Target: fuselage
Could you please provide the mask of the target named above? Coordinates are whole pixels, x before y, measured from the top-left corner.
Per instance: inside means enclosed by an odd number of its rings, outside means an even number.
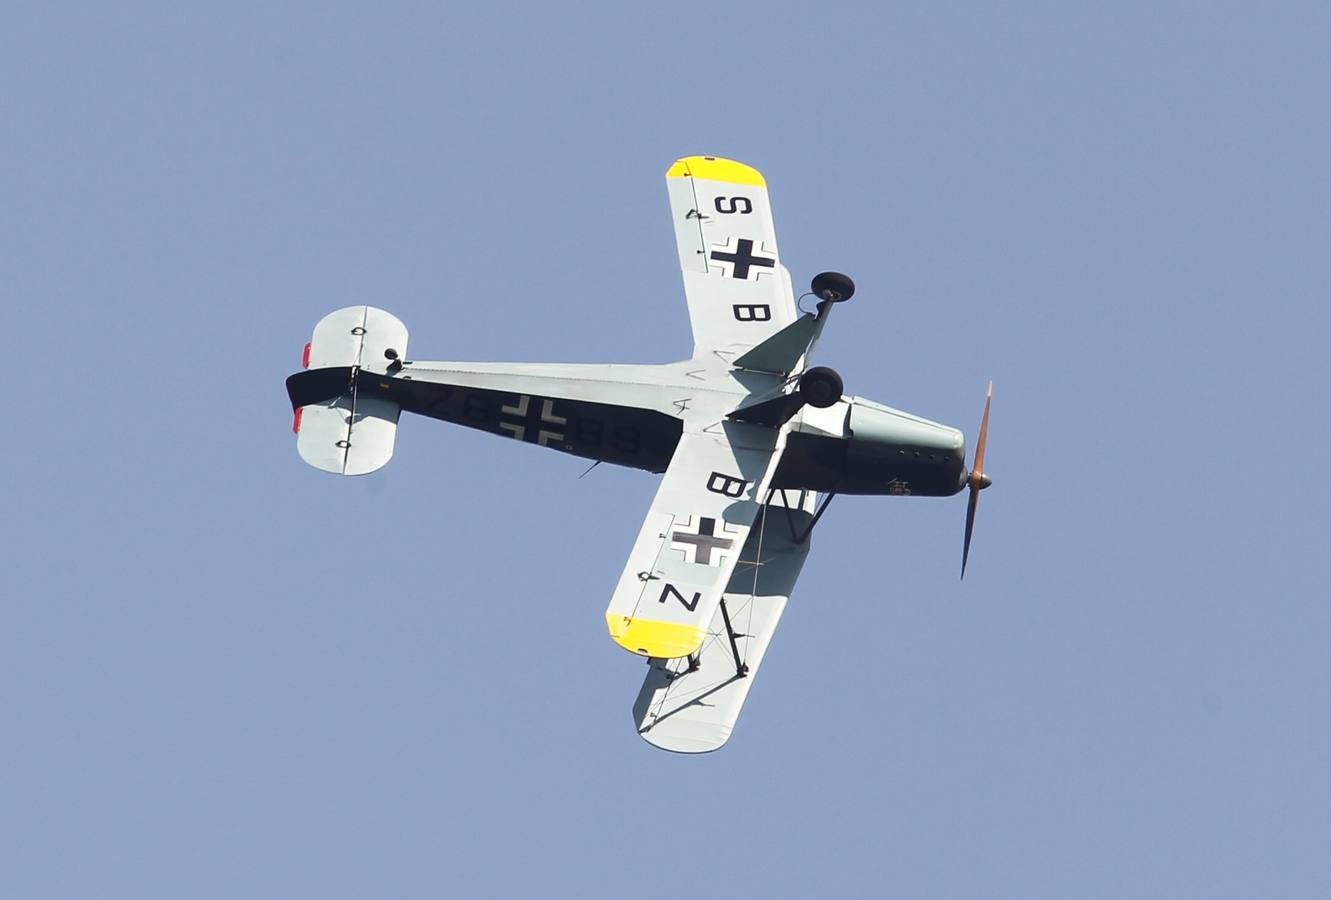
[[[664,365],[583,365],[508,363],[407,362],[383,374],[361,371],[362,385],[377,385],[376,394],[401,405],[404,410],[594,460],[658,472],[665,472],[683,431],[712,429],[749,396],[780,388],[786,381],[778,376],[734,370],[718,361],[696,359]],[[951,496],[965,485],[964,438],[960,431],[863,398],[847,396],[824,410],[806,406],[789,421],[785,451],[773,481],[773,487],[849,494]]]

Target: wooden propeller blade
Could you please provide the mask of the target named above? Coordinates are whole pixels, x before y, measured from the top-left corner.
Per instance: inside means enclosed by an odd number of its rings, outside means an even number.
[[[972,484],[970,490],[966,520],[963,550],[963,558],[961,570],[961,579],[964,579],[965,570],[968,557],[979,494],[979,488]]]
[[[992,395],[992,380],[988,388],[982,420],[978,434],[977,439],[974,461],[972,468],[972,481],[978,483],[979,476],[983,473],[984,462],[987,439],[987,433]]]
[[[988,388],[981,424],[977,437],[974,460],[968,480],[969,494],[964,537],[961,577],[963,580],[967,563],[980,491],[988,485],[983,470],[992,393],[992,380]]]

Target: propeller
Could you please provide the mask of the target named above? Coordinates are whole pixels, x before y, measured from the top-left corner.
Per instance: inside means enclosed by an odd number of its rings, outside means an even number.
[[[969,494],[965,528],[961,574],[963,580],[969,552],[978,500],[980,491],[989,486],[992,480],[983,472],[992,390],[992,382],[990,382],[981,423],[977,437],[973,464],[967,479]]]

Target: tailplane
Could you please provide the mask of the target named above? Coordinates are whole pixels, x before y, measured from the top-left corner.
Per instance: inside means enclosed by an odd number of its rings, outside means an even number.
[[[295,414],[293,428],[297,436],[297,449],[303,459],[315,468],[343,475],[363,475],[381,468],[392,456],[401,406],[372,393],[379,379],[361,376],[390,374],[405,356],[408,334],[402,322],[386,311],[368,306],[351,306],[328,314],[317,325],[303,356],[304,370],[287,378],[287,389]]]

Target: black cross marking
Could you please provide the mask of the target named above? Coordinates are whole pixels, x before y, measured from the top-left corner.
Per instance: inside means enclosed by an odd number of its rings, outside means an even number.
[[[544,399],[539,402],[539,409],[531,402],[532,398],[526,395],[519,395],[517,404],[501,406],[499,428],[519,440],[550,447],[549,441],[565,441],[564,427],[567,423],[567,418],[553,415],[553,400]]]
[[[734,541],[727,538],[715,536],[716,519],[702,516],[699,523],[699,532],[695,534],[683,531],[673,531],[671,537],[672,542],[694,545],[695,551],[694,563],[706,565],[713,565],[710,554],[713,549],[728,550],[733,547]],[[720,563],[719,558],[716,564]]]
[[[713,247],[709,258],[716,262],[732,264],[731,277],[744,280],[750,280],[750,270],[754,268],[774,269],[776,261],[774,257],[770,258],[754,254],[754,240],[739,238],[735,240],[735,248],[733,252],[727,249],[728,245],[721,245],[719,249]],[[754,271],[752,281],[761,273]]]

